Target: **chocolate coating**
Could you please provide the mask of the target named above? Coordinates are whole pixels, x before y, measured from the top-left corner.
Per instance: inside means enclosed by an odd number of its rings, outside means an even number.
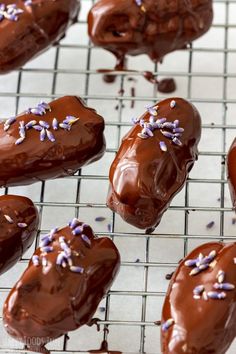
[[[227,157],[227,161],[228,183],[230,191],[232,201],[234,210],[236,207],[236,139],[235,139],[232,144],[229,150]]]
[[[73,235],[70,226],[58,230],[53,235],[53,240],[50,244],[54,249],[45,255],[39,247],[33,255],[39,257],[40,266],[35,266],[32,259],[23,275],[11,291],[4,305],[4,325],[8,333],[16,339],[26,344],[28,350],[46,352],[45,345],[50,341],[57,338],[90,322],[101,300],[110,288],[119,269],[120,261],[119,253],[113,242],[107,238],[96,238],[90,226],[84,224],[83,233],[89,241],[84,241],[82,235]],[[62,251],[60,237],[64,237],[65,241],[72,251],[70,258],[74,266],[82,267],[82,273],[72,272],[68,262],[65,267],[57,264],[58,255]],[[47,266],[42,266],[43,256],[47,261]]]
[[[18,8],[23,10],[23,13],[19,15],[17,21],[11,21],[7,19],[0,20],[0,75],[21,67],[28,61],[42,52],[58,41],[64,36],[67,29],[70,25],[76,21],[80,7],[80,0],[32,0],[31,4],[27,6],[25,1],[19,0],[14,0],[14,1]],[[13,3],[13,0],[1,0],[1,4],[8,5]]]
[[[107,201],[107,205],[114,211],[118,213],[127,222],[141,229],[154,229],[159,223],[163,214],[169,206],[174,196],[181,190],[196,159],[198,151],[197,148],[201,133],[201,121],[199,113],[194,106],[185,100],[180,98],[175,98],[171,99],[167,99],[159,103],[156,118],[166,117],[168,122],[173,122],[178,118],[180,127],[185,128],[180,139],[182,146],[175,145],[172,141],[162,135],[161,130],[157,129],[153,131],[154,136],[146,139],[141,139],[138,135],[143,130],[137,123],[127,134],[123,139],[115,159],[112,164],[109,175],[110,185]],[[147,112],[140,119],[148,122],[151,115]],[[162,151],[159,145],[160,141],[164,142],[167,148],[166,152]],[[174,100],[177,105],[171,109],[170,104]]]
[[[1,226],[0,243],[0,274],[2,274],[15,265],[20,260],[23,255],[32,244],[35,238],[37,232],[39,219],[37,209],[29,198],[12,195],[0,196],[0,222]],[[19,227],[17,223],[24,224],[23,227]]]
[[[138,6],[135,0],[121,0],[118,2],[115,0],[99,0],[92,8],[88,16],[89,34],[94,44],[102,47],[115,54],[118,60],[118,69],[124,64],[124,58],[126,54],[132,55],[147,54],[153,61],[161,61],[166,54],[175,50],[184,48],[188,44],[202,35],[208,30],[211,25],[213,16],[212,5],[212,0],[171,0],[165,1],[143,0],[141,6]]]
[[[30,113],[24,113],[16,118],[16,122],[10,125],[8,130],[4,132],[4,124],[0,124],[0,163],[1,167],[0,176],[0,186],[10,186],[31,184],[35,182],[74,174],[77,170],[83,166],[99,159],[104,154],[105,146],[105,142],[103,134],[104,126],[104,119],[96,113],[96,111],[85,106],[79,98],[74,96],[67,96],[54,101],[49,104],[51,111],[48,110],[44,115],[40,116]],[[26,130],[26,138],[20,145],[14,145],[19,138],[19,124],[22,120],[25,125],[32,121],[36,121],[36,126],[39,126],[39,122],[44,121],[50,125],[49,130],[56,140],[53,142],[46,137],[44,141],[40,141],[40,132],[33,128]],[[52,122],[55,117],[60,125],[67,116],[72,116],[80,118],[71,127],[70,131],[60,128],[54,131]],[[45,135],[47,130],[44,130]]]
[[[206,301],[201,294],[199,299],[193,299],[193,291],[198,285],[203,285],[206,293],[215,291],[219,294],[223,290],[214,290],[214,285],[217,281],[219,271],[225,271],[225,282],[232,284],[236,287],[236,265],[233,260],[236,256],[236,243],[227,244],[211,242],[200,246],[190,253],[179,265],[170,283],[164,303],[162,315],[162,324],[166,323],[168,319],[172,318],[175,322],[166,330],[161,329],[162,343],[162,354],[205,354],[209,353],[216,354],[224,354],[236,336],[236,329],[235,325],[236,317],[236,290],[224,291],[227,296],[223,299],[215,299],[209,298]],[[185,265],[186,260],[197,258],[201,252],[206,257],[213,249],[217,252],[216,256],[210,264],[209,268],[193,276],[188,275],[192,269]]]

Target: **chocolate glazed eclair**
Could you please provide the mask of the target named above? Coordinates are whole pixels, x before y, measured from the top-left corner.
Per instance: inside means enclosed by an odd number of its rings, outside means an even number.
[[[182,189],[198,155],[198,151],[197,147],[201,134],[201,119],[197,110],[192,104],[181,98],[175,98],[162,101],[151,107],[148,107],[146,112],[138,119],[134,120],[134,126],[126,135],[123,139],[117,154],[111,166],[109,175],[110,185],[107,200],[107,204],[109,208],[120,215],[124,220],[132,225],[142,229],[146,229],[147,233],[153,231],[160,221],[164,212],[167,210],[174,196]]]

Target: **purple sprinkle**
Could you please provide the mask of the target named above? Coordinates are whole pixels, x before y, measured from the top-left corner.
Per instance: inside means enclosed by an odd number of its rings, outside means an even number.
[[[197,260],[198,259],[190,259],[185,261],[185,266],[192,267],[192,266],[196,266]]]
[[[225,278],[225,272],[221,270],[220,270],[217,275],[217,279],[219,283],[223,283]]]
[[[25,137],[20,137],[22,138],[17,139],[15,143],[15,145],[20,145],[25,139]]]
[[[40,133],[40,141],[44,142],[43,141],[45,140],[46,136],[46,129],[43,128]]]
[[[29,129],[36,125],[38,123],[36,122],[38,121],[32,120],[25,125],[25,129]]]
[[[66,130],[70,130],[71,126],[69,124],[61,123],[60,122],[59,127]]]
[[[106,311],[106,307],[101,306],[100,308],[99,306],[99,311],[103,313]]]
[[[161,129],[161,133],[164,134],[162,135],[169,139],[173,139],[174,137],[175,136],[171,133],[166,131],[162,131]]]
[[[84,268],[77,266],[71,266],[70,269],[72,272],[78,273],[82,274],[84,272]]]
[[[100,217],[96,217],[95,220],[97,222],[102,222],[106,220],[106,218],[101,216]]]
[[[46,133],[48,138],[51,142],[55,142],[56,139],[55,138],[53,134],[47,129],[46,128]]]
[[[215,224],[214,220],[213,222],[212,220],[211,222],[209,222],[206,226],[207,229],[211,229]]]
[[[45,114],[45,110],[39,107],[35,108],[29,109],[30,113],[32,113],[32,114],[41,116]]]
[[[54,118],[52,122],[52,126],[54,130],[58,130],[59,126],[59,124],[56,118]]]
[[[235,286],[233,284],[229,283],[216,283],[212,286],[217,290],[224,290],[228,291],[236,289],[235,288]]]
[[[170,106],[172,109],[176,107],[176,102],[177,101],[173,100],[170,102]]]
[[[54,248],[53,250],[53,247],[49,246],[44,246],[46,247],[43,247],[40,249],[42,253],[48,253],[53,252]]]
[[[59,255],[57,257],[56,264],[62,266],[63,260],[64,262],[65,257],[63,253],[59,253]]]
[[[33,255],[32,260],[33,265],[37,267],[38,267],[40,263],[38,255]]]
[[[142,133],[138,133],[138,137],[139,137],[143,139],[147,139],[149,137],[147,135]]]
[[[155,122],[159,124],[164,124],[167,120],[167,118],[163,118],[165,117],[159,119]]]
[[[17,226],[21,228],[26,228],[28,225],[25,223],[18,223]]]
[[[176,128],[179,126],[179,120],[174,120],[174,122],[173,122]]]
[[[152,116],[157,116],[157,107],[151,106],[150,106],[145,107],[147,108],[148,113]]]
[[[79,226],[75,228],[72,232],[72,234],[76,236],[77,235],[83,234],[82,233],[83,231],[83,227],[81,226]]]
[[[175,125],[173,123],[169,122],[165,122],[162,126],[164,128],[171,129],[175,129]]]
[[[49,238],[48,236],[43,239],[41,241],[39,246],[41,247],[39,248],[42,248],[49,245],[51,242],[50,236]]]
[[[180,146],[182,146],[183,145],[181,141],[176,137],[174,137],[172,141],[175,145]]]
[[[46,110],[51,111],[50,105],[43,101],[41,101],[38,106],[39,106]]]
[[[40,126],[41,126],[46,129],[49,129],[50,127],[50,126],[47,122],[43,121],[39,121]]]
[[[85,243],[89,245],[90,247],[91,245],[91,241],[88,237],[87,235],[83,234],[82,233],[81,237]]]
[[[73,116],[67,116],[65,120],[62,122],[66,124],[72,125],[78,121],[80,119]]]
[[[184,128],[182,128],[178,127],[180,128],[176,128],[172,131],[175,133],[183,133],[184,132]]]
[[[159,143],[160,149],[164,152],[168,151],[167,150],[167,146],[164,141],[160,141]]]
[[[4,215],[5,219],[10,223],[12,224],[14,222],[12,218],[8,215]]]
[[[207,293],[208,297],[211,299],[219,299],[219,300],[227,298],[226,297],[226,293],[224,292],[219,293],[217,292],[211,291]]]
[[[16,121],[16,117],[11,117],[5,121],[4,126],[4,130],[7,131],[10,127],[10,125],[14,123]]]
[[[42,257],[42,263],[43,267],[46,267],[48,264],[47,259],[44,257]]]
[[[55,235],[58,231],[58,228],[55,228],[51,230],[50,233],[50,237],[52,240],[54,233]]]
[[[43,128],[42,127],[38,125],[34,125],[32,128],[38,131],[42,131]]]
[[[138,6],[142,6],[142,0],[135,0],[135,1],[137,5]]]
[[[150,137],[153,137],[153,133],[152,133],[151,129],[150,129],[147,127],[146,127],[142,130],[141,134],[146,135]]]
[[[133,124],[134,125],[138,124],[140,121],[140,119],[138,118],[132,118],[131,120]]]
[[[171,318],[169,319],[162,325],[162,329],[163,331],[167,331],[174,323],[174,319]]]
[[[196,267],[188,274],[191,276],[193,276],[199,274],[200,272],[209,268],[209,264],[203,264],[198,267]]]
[[[144,119],[140,119],[139,124],[141,127],[144,127],[145,122]]]
[[[202,285],[198,285],[200,286],[195,287],[193,291],[193,294],[196,295],[201,295],[205,289],[206,288]]]
[[[25,138],[26,134],[25,130],[24,121],[21,121],[19,124],[19,133],[21,138]]]
[[[64,242],[60,242],[60,246],[61,248],[65,253],[68,258],[69,255],[70,257],[72,252],[69,246],[63,241]]]
[[[80,223],[78,219],[76,218],[73,219],[73,220],[69,222],[69,226],[72,230],[73,229]]]

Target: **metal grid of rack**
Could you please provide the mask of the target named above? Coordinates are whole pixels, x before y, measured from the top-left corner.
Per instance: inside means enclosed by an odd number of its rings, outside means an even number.
[[[123,223],[118,216],[106,209],[104,195],[108,185],[108,168],[119,145],[122,135],[130,126],[131,115],[142,113],[141,107],[148,103],[157,101],[161,97],[149,83],[148,90],[139,90],[142,72],[119,72],[114,89],[103,85],[101,75],[96,70],[100,64],[101,50],[93,47],[86,37],[81,45],[78,36],[82,36],[86,31],[86,12],[94,1],[82,0],[84,15],[69,39],[64,40],[52,49],[41,59],[6,77],[0,79],[0,113],[5,115],[6,111],[18,113],[22,108],[42,98],[49,100],[64,93],[78,94],[99,111],[103,110],[106,121],[108,146],[104,160],[81,170],[76,176],[52,182],[41,183],[30,187],[7,189],[1,193],[19,193],[32,197],[39,209],[41,217],[41,226],[34,246],[14,269],[0,280],[0,292],[3,299],[28,262],[33,250],[37,247],[40,234],[46,233],[59,218],[63,226],[64,219],[75,215],[95,226],[95,230],[98,235],[106,235],[113,239],[121,251],[122,261],[121,275],[108,295],[99,308],[96,317],[100,318],[101,331],[97,333],[95,328],[79,330],[49,345],[53,353],[82,352],[89,348],[98,349],[100,341],[107,339],[113,350],[120,350],[125,353],[148,353],[159,354],[159,329],[153,322],[160,319],[161,306],[168,283],[164,275],[174,270],[179,261],[192,247],[209,240],[235,240],[235,227],[231,221],[233,216],[225,176],[225,157],[227,149],[235,134],[236,94],[231,93],[236,82],[236,45],[231,45],[236,29],[232,14],[236,14],[236,0],[215,0],[214,5],[217,16],[208,37],[208,46],[200,40],[178,57],[178,53],[174,53],[169,56],[182,59],[180,66],[172,61],[169,69],[168,65],[158,66],[145,61],[151,70],[155,72],[157,77],[170,76],[175,78],[180,87],[177,93],[184,96],[195,104],[203,114],[203,142],[200,148],[199,160],[184,189],[175,200],[160,225],[153,234],[147,235]],[[0,353],[25,353],[21,345],[10,340],[1,328],[0,335]],[[107,221],[98,224],[94,221],[95,215],[105,215]],[[136,98],[130,94],[130,85],[136,85]],[[70,196],[57,197],[64,188],[69,191]],[[213,227],[207,230],[206,223],[212,219],[216,222]],[[196,69],[201,60],[206,63],[202,71]],[[132,68],[140,67],[136,59],[131,59]],[[77,55],[83,58],[81,67],[77,68]],[[134,110],[127,108],[132,100],[136,101]],[[217,45],[210,43],[213,37],[218,36]],[[75,57],[73,67],[70,63],[69,57]],[[98,197],[96,194],[97,186],[102,187]],[[214,70],[214,62],[219,60],[219,66]],[[204,92],[203,85],[208,85],[208,91]],[[36,85],[32,87],[32,77],[36,81]],[[63,92],[63,86],[66,82],[67,91]],[[102,56],[110,55],[102,51]],[[132,82],[127,79],[132,76]],[[47,216],[52,214],[52,220]]]

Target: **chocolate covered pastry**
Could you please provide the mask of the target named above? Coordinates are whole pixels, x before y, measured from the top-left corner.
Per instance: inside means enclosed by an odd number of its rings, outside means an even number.
[[[124,68],[126,54],[132,55],[147,54],[154,62],[161,61],[166,54],[175,50],[184,48],[190,43],[201,36],[208,30],[212,23],[213,13],[211,0],[156,0],[122,0],[118,1],[114,0],[99,0],[92,8],[88,16],[89,34],[94,44],[104,48],[115,54],[117,61],[117,69]]]
[[[227,156],[228,180],[229,187],[232,201],[233,205],[233,208],[236,209],[236,139],[235,139],[232,144],[230,148]]]
[[[225,354],[236,335],[236,329],[235,325],[236,317],[236,243],[227,244],[212,242],[200,246],[193,251],[181,262],[173,276],[168,289],[163,308],[161,333],[162,341],[162,354],[195,354],[199,353]]]
[[[12,186],[23,185],[45,180],[74,174],[78,169],[87,164],[97,160],[104,154],[105,146],[105,142],[103,134],[104,126],[104,120],[93,109],[86,107],[79,98],[74,96],[66,96],[52,102],[49,104],[42,102],[35,108],[31,108],[17,117],[11,117],[0,125],[0,186]]]
[[[108,238],[96,238],[90,226],[73,219],[66,228],[53,230],[41,240],[40,246],[33,255],[28,267],[16,285],[11,291],[4,305],[4,325],[8,333],[14,338],[26,344],[27,349],[47,353],[45,345],[51,341],[83,325],[90,323],[99,303],[109,290],[119,269],[120,261],[119,253],[113,242]]]
[[[1,226],[0,243],[0,273],[1,275],[17,263],[32,244],[35,238],[37,232],[39,219],[37,209],[29,198],[14,195],[4,195],[0,197],[0,222]]]
[[[44,51],[63,37],[68,27],[76,21],[80,7],[80,0],[0,0],[0,75],[15,69],[19,68],[32,58]]]
[[[127,222],[141,229],[147,229],[147,233],[151,232],[159,223],[163,214],[169,206],[173,198],[183,187],[190,171],[197,157],[198,152],[197,147],[201,133],[201,121],[199,113],[193,105],[185,100],[180,98],[167,99],[151,107],[148,107],[146,113],[139,119],[133,119],[134,126],[126,135],[123,139],[120,147],[110,169],[109,177],[110,185],[107,201],[107,205],[114,211],[118,213]]]

